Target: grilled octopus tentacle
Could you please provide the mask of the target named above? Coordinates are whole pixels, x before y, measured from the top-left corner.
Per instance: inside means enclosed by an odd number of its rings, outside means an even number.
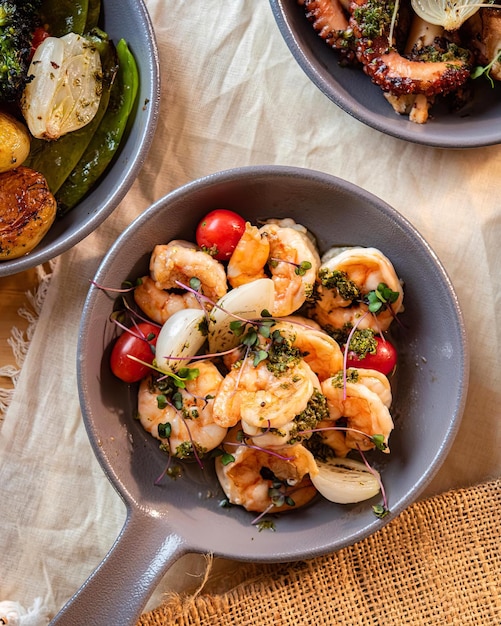
[[[349,26],[347,13],[339,0],[299,0],[299,4],[303,4],[306,16],[319,36],[330,46],[335,49],[342,49],[346,47],[346,38],[345,33]]]
[[[313,27],[320,37],[333,47],[338,47],[336,43],[341,33],[348,28],[348,19],[339,0],[304,0],[304,5],[306,16],[310,21]]]
[[[464,84],[470,75],[471,67],[471,53],[445,41],[441,49],[433,49],[432,54],[427,56],[423,50],[409,56],[413,58],[401,55],[395,47],[389,45],[389,36],[393,5],[389,0],[353,0],[350,5],[350,17],[349,22],[355,37],[357,58],[362,64],[367,75],[385,91],[395,95],[422,94],[428,97],[438,94],[444,94],[454,90]]]

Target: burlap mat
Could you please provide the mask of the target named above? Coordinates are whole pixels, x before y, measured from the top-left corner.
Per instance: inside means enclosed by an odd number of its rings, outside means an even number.
[[[254,576],[224,594],[201,593],[191,598],[172,596],[160,607],[142,616],[137,626],[213,626],[223,624],[227,626],[280,626],[286,624],[334,625],[338,624],[363,626],[445,624],[482,626],[501,623],[501,479],[473,487],[451,491],[414,504],[380,531],[367,539],[336,553],[304,562],[253,566]]]

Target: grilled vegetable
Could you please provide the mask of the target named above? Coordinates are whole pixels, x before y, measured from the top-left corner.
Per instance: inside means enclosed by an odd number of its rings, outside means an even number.
[[[102,91],[98,110],[92,121],[82,128],[51,142],[36,139],[32,141],[31,153],[25,164],[43,173],[46,178],[52,193],[56,193],[81,158],[99,125],[108,105],[111,87],[118,68],[118,62],[115,47],[103,32],[99,41],[95,37],[93,41],[100,51],[103,71]]]
[[[102,74],[99,50],[86,38],[73,32],[59,38],[49,37],[42,42],[36,50],[29,68],[29,74],[34,77],[24,90],[21,102],[22,111],[32,135],[37,138],[53,140],[86,126],[93,118],[98,110],[101,93]]]
[[[23,166],[0,174],[0,222],[2,226],[0,233],[0,260],[15,259],[33,250],[46,234],[54,221],[56,214],[56,200],[49,190],[43,175]]]
[[[15,168],[22,164],[28,156],[30,149],[30,137],[27,129],[24,124],[14,117],[4,112],[0,111],[0,172],[4,172]]]
[[[107,109],[96,131],[83,155],[69,176],[55,195],[58,202],[58,214],[61,215],[73,208],[94,185],[110,163],[117,150],[126,127],[129,116],[134,106],[138,89],[139,78],[136,62],[124,39],[117,43],[117,52],[119,64],[118,72],[112,88]]]
[[[0,2],[0,101],[7,102],[17,102],[28,80],[27,73],[32,40],[34,31],[39,22],[39,16],[40,0],[9,0]]]

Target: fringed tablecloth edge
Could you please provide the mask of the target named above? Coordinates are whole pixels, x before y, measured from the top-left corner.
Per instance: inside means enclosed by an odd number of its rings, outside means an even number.
[[[11,336],[6,340],[12,350],[13,358],[13,364],[7,365],[0,368],[0,377],[9,379],[12,384],[11,388],[0,387],[0,423],[7,411],[11,402],[23,364],[31,342],[46,296],[57,260],[53,259],[44,265],[36,266],[37,280],[37,286],[32,290],[25,292],[27,304],[18,309],[18,315],[29,323],[25,331],[21,331],[18,327],[14,326],[11,331]]]

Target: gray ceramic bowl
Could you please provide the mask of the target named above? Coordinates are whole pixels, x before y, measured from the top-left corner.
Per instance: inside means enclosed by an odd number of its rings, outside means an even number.
[[[160,82],[158,53],[156,41],[150,18],[143,0],[102,0],[103,24],[104,29],[116,43],[121,37],[126,40],[135,57],[139,69],[140,79],[136,110],[133,123],[112,165],[96,188],[70,212],[61,219],[56,221],[39,245],[28,255],[15,259],[0,262],[0,276],[11,275],[36,266],[58,256],[85,238],[109,216],[121,201],[133,183],[146,157],[153,138],[158,116],[160,95]]]
[[[485,78],[475,80],[475,96],[468,109],[456,114],[450,112],[444,107],[433,107],[433,119],[422,125],[410,122],[407,117],[396,114],[384,98],[381,90],[359,69],[339,67],[339,55],[329,47],[316,33],[305,17],[304,8],[295,0],[270,0],[271,7],[279,29],[294,58],[313,83],[331,100],[350,115],[371,127],[394,137],[424,145],[447,148],[467,148],[491,145],[501,143],[501,85],[493,89]]]
[[[94,280],[110,287],[145,274],[153,245],[176,238],[193,240],[196,223],[209,209],[231,208],[254,222],[259,218],[291,216],[314,232],[322,251],[334,244],[376,246],[389,256],[405,283],[406,310],[401,317],[405,330],[394,329],[400,357],[393,410],[396,426],[391,438],[391,453],[378,458],[392,513],[382,520],[375,517],[369,502],[352,505],[336,505],[320,499],[307,508],[278,518],[275,532],[260,531],[250,523],[254,516],[238,507],[220,508],[222,493],[211,469],[202,472],[196,464],[189,465],[183,478],[156,487],[153,482],[164,470],[167,457],[134,418],[137,392],[114,378],[107,364],[114,331],[108,320],[114,300],[98,288],[90,288],[83,312],[78,342],[78,385],[84,420],[93,449],[103,468],[127,506],[127,518],[121,535],[105,560],[60,615],[61,623],[132,624],[159,580],[171,563],[185,552],[209,553],[246,561],[291,561],[328,553],[363,539],[383,526],[417,498],[446,457],[461,419],[467,387],[468,359],[464,325],[455,292],[438,258],[414,228],[397,212],[377,198],[354,185],[326,174],[292,167],[260,166],[235,169],[209,176],[178,189],[148,208],[118,239],[101,264]]]

